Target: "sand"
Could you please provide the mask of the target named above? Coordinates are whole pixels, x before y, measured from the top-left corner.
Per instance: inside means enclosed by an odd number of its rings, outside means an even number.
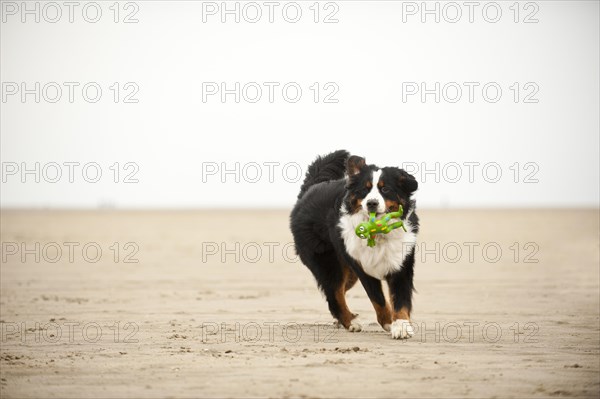
[[[599,214],[597,210],[491,211],[480,210],[440,211],[421,210],[422,230],[417,257],[413,322],[418,332],[411,340],[394,340],[376,324],[374,311],[360,283],[348,293],[349,305],[364,329],[355,334],[334,328],[324,300],[307,269],[294,258],[286,211],[192,211],[170,212],[1,211],[2,251],[0,309],[1,329],[0,386],[2,398],[45,397],[557,397],[596,397],[600,394],[599,263]]]

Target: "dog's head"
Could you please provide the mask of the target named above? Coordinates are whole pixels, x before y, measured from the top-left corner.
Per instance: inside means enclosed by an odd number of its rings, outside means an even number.
[[[350,156],[347,161],[346,169],[347,177],[345,203],[346,210],[351,214],[362,212],[366,215],[373,212],[379,216],[385,213],[397,211],[400,204],[404,210],[404,216],[408,215],[412,206],[411,195],[418,189],[418,182],[414,177],[402,169],[395,167],[386,167],[380,168],[374,165],[368,165],[363,157],[355,156]]]

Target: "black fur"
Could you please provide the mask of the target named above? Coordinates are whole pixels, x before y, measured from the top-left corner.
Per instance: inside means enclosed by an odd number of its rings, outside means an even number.
[[[308,169],[298,197],[299,200],[311,186],[323,182],[335,180],[343,178],[346,166],[346,160],[350,154],[344,150],[338,150],[323,157],[319,157],[310,165]]]
[[[349,289],[357,279],[361,282],[373,304],[383,307],[387,306],[380,279],[367,274],[360,263],[349,254],[341,234],[340,219],[344,214],[343,207],[349,215],[361,211],[361,203],[370,190],[378,190],[386,204],[390,204],[386,212],[397,210],[400,203],[404,210],[403,218],[408,217],[414,233],[418,233],[419,221],[414,209],[416,203],[410,197],[418,187],[417,181],[405,171],[394,167],[379,168],[374,165],[367,165],[364,158],[349,155],[347,151],[339,150],[325,156],[317,158],[309,167],[296,204],[291,214],[291,230],[294,238],[296,250],[300,258],[313,274],[321,291],[325,294],[331,314],[345,327],[349,329],[348,310],[344,302],[340,303],[339,292]],[[401,268],[384,276],[390,288],[392,312],[397,312],[404,308],[410,312],[412,305],[414,262],[414,249],[405,257]],[[381,182],[372,181],[374,172],[381,170]],[[382,326],[390,321],[378,314],[378,320]]]

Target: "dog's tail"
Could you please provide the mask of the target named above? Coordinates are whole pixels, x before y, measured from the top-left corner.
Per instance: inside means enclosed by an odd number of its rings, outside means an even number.
[[[308,190],[312,186],[319,183],[343,178],[346,170],[346,162],[350,154],[345,150],[338,150],[324,156],[320,156],[309,166],[298,197],[299,200]]]

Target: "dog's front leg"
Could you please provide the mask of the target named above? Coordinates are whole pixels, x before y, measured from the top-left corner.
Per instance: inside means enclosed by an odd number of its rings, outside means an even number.
[[[414,248],[410,255],[406,257],[400,270],[392,274],[387,277],[392,305],[392,317],[391,334],[393,339],[404,339],[412,337],[415,333],[410,323],[410,314],[412,307],[412,293],[414,288],[413,283],[414,253]]]

